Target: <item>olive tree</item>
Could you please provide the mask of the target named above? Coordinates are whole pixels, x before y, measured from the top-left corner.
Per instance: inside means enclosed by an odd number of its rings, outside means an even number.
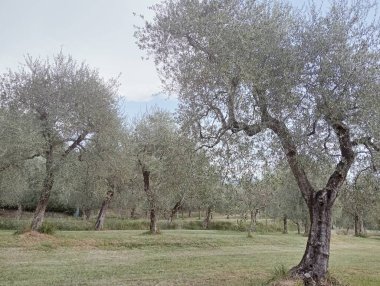
[[[342,209],[343,213],[348,214],[354,222],[354,230],[355,236],[361,236],[365,235],[364,221],[375,207],[377,201],[379,197],[379,179],[371,171],[367,169],[363,169],[357,173],[352,184],[348,183],[342,190],[341,197],[340,195],[339,199],[342,205]]]
[[[170,153],[172,144],[175,137],[175,124],[169,113],[157,110],[150,113],[145,114],[141,119],[137,120],[133,134],[133,142],[135,149],[134,154],[136,158],[136,164],[138,172],[142,175],[143,181],[143,188],[146,195],[150,220],[150,232],[156,235],[159,231],[157,224],[159,210],[163,208],[160,200],[165,199],[162,186],[165,178],[163,170],[165,165],[165,161]]]
[[[106,82],[100,77],[97,71],[92,69],[83,63],[80,64],[70,57],[60,53],[51,60],[35,59],[31,57],[27,57],[24,65],[17,71],[10,71],[2,76],[0,81],[2,105],[20,114],[25,114],[34,118],[40,135],[43,138],[39,147],[40,154],[45,160],[45,176],[41,192],[31,225],[32,230],[36,230],[41,227],[54,183],[57,172],[65,161],[66,157],[74,151],[81,148],[97,133],[108,128],[115,121],[116,113],[115,97],[117,85],[114,80]]]
[[[330,247],[332,207],[351,167],[357,158],[367,160],[378,147],[380,112],[378,96],[380,89],[380,29],[377,20],[371,20],[373,1],[359,1],[332,0],[327,11],[322,11],[313,4],[307,13],[297,12],[289,5],[281,1],[215,0],[199,1],[185,0],[167,1],[152,7],[155,18],[136,31],[139,46],[153,56],[166,88],[180,97],[180,118],[202,145],[217,148],[225,138],[240,138],[240,142],[251,145],[258,139],[268,147],[279,145],[283,152],[278,158],[287,161],[309,210],[311,225],[305,252],[299,264],[292,269],[291,273],[313,283],[321,284],[326,277],[330,253]],[[325,151],[335,162],[335,169],[325,178],[322,186],[314,185],[300,159],[300,155],[316,156]]]
[[[261,179],[255,178],[253,174],[248,173],[240,180],[239,184],[240,188],[239,187],[240,192],[239,192],[242,210],[245,212],[248,211],[250,215],[250,225],[248,229],[248,236],[250,236],[252,231],[255,232],[256,230],[257,218],[258,214],[266,209],[273,199],[273,188],[272,183],[275,178],[274,178],[272,174],[264,174],[264,177]]]

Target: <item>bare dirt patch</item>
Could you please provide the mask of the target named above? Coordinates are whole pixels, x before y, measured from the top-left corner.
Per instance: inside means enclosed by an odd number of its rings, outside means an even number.
[[[52,235],[41,233],[34,231],[30,231],[19,235],[17,235],[17,237],[20,242],[22,246],[27,246],[25,247],[36,245],[44,242],[48,242],[54,244],[59,244],[59,239]]]

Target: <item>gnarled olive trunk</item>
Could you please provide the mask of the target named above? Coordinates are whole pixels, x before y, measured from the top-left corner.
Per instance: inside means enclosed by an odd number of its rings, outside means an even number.
[[[332,204],[327,196],[327,192],[323,190],[315,193],[308,204],[311,224],[307,243],[305,252],[301,261],[298,265],[291,270],[291,273],[295,276],[299,276],[303,278],[305,282],[305,285],[323,285],[327,273],[329,260],[332,217]],[[306,284],[310,281],[310,284]]]
[[[102,205],[99,212],[96,223],[95,224],[95,230],[99,230],[103,229],[103,227],[107,210],[114,194],[114,192],[112,191],[108,191],[105,198],[102,203]]]

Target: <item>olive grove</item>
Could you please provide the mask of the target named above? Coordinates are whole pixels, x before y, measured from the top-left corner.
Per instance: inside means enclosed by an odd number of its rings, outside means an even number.
[[[87,141],[96,134],[111,127],[116,120],[117,114],[115,107],[115,98],[117,85],[115,81],[105,82],[99,75],[97,71],[93,70],[83,63],[79,64],[69,56],[60,53],[51,60],[34,59],[28,56],[24,65],[20,67],[19,71],[10,71],[2,76],[0,85],[2,101],[2,109],[31,118],[34,124],[31,130],[35,130],[38,135],[38,141],[31,139],[31,143],[38,143],[33,150],[35,155],[43,157],[45,162],[45,176],[40,195],[31,226],[33,230],[39,229],[43,222],[45,212],[54,184],[56,175],[69,155],[85,147]],[[21,146],[28,145],[27,137],[19,141]]]
[[[331,0],[327,11],[320,9],[313,3],[307,11],[297,11],[283,1],[208,0],[203,1],[179,0],[165,1],[152,7],[156,17],[135,32],[139,46],[153,56],[166,88],[180,97],[179,117],[183,125],[203,146],[220,148],[225,140],[249,147],[259,141],[263,147],[276,149],[279,145],[283,152],[275,153],[278,161],[287,161],[308,209],[311,224],[305,252],[299,264],[291,270],[292,275],[302,277],[306,283],[323,284],[328,270],[333,205],[352,167],[358,162],[372,166],[379,148],[380,123],[380,28],[378,19],[373,16],[374,1]],[[322,154],[335,164],[331,172],[321,177],[318,183],[313,182],[301,158],[306,155],[323,169],[330,169],[332,165],[324,160],[318,161]]]

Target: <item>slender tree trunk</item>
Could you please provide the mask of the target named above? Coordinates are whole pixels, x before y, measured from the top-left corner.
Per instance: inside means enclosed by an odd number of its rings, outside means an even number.
[[[135,218],[136,207],[134,207],[136,206],[132,207],[130,214],[130,218],[133,219]]]
[[[355,214],[354,221],[354,228],[355,236],[360,236],[364,235],[365,229],[364,231],[364,226],[362,216],[358,215],[360,214]]]
[[[191,216],[192,212],[190,208],[188,211],[188,217],[191,218]]]
[[[300,222],[299,221],[295,221],[297,222],[295,223],[297,227],[297,234],[300,234],[301,230],[300,232]]]
[[[89,220],[91,215],[91,209],[85,208],[83,209],[82,210],[83,214],[82,215],[83,220]]]
[[[206,215],[204,220],[203,223],[203,228],[205,229],[209,229],[210,219],[211,221],[212,208],[213,207],[209,206],[206,211]]]
[[[198,212],[198,218],[200,221],[201,217],[201,210],[199,207]]]
[[[305,282],[305,285],[324,285],[328,268],[330,249],[331,228],[332,220],[332,203],[330,203],[326,197],[327,192],[322,190],[315,193],[308,204],[309,209],[311,225],[305,252],[300,263],[291,270],[291,273],[295,276],[299,276],[303,278]]]
[[[181,209],[183,201],[183,197],[178,201],[177,201],[173,208],[172,208],[169,219],[169,224],[171,224],[174,218],[174,217],[178,212]]]
[[[360,216],[359,221],[359,234],[361,235],[365,235],[365,231],[364,224],[363,216]]]
[[[157,220],[155,208],[151,208],[150,211],[150,233],[152,234],[156,234],[158,233]]]
[[[103,228],[104,223],[107,210],[114,194],[114,192],[112,191],[108,191],[105,198],[102,203],[102,205],[99,212],[96,223],[95,224],[95,230],[102,230]]]
[[[256,225],[257,219],[257,215],[259,211],[258,209],[254,209],[256,210],[251,210],[250,213],[250,225],[248,229],[248,237],[251,237],[252,233],[252,232],[256,232]]]
[[[359,227],[359,216],[356,214],[355,213],[354,220],[354,230],[355,236],[359,236],[359,229],[358,231]]]
[[[259,210],[257,209],[253,210],[251,210],[250,213],[250,225],[248,233],[248,236],[252,235],[251,234],[251,232],[256,232],[257,218],[257,214],[258,216]]]
[[[286,213],[283,218],[283,233],[286,234],[288,233],[288,219]]]
[[[19,203],[17,204],[17,208],[18,206],[16,216],[17,220],[20,220],[22,216],[23,208],[22,210],[22,205],[23,204]]]
[[[151,234],[158,234],[159,232],[157,224],[157,216],[156,211],[155,200],[151,189],[150,188],[150,172],[144,169],[143,167],[143,172],[144,186],[144,190],[147,196],[149,205],[149,213],[150,225],[149,229]]]
[[[50,148],[46,153],[46,164],[45,162],[46,173],[41,194],[39,199],[37,205],[31,225],[31,230],[36,231],[41,227],[43,222],[46,209],[54,182],[53,161],[53,148],[51,145]]]

